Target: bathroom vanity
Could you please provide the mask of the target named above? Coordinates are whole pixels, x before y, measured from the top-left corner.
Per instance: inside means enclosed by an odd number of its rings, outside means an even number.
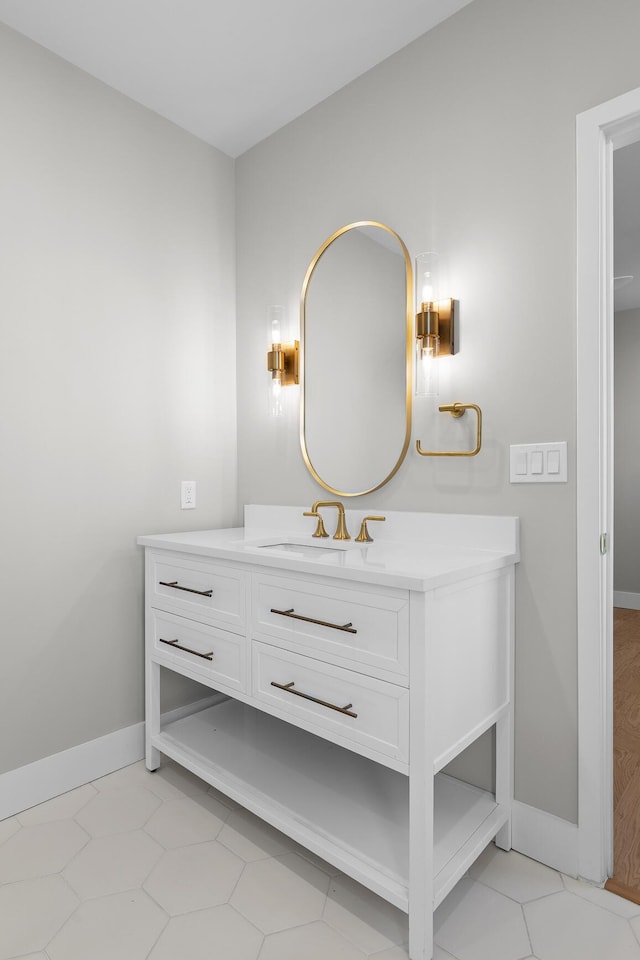
[[[513,786],[512,723],[514,566],[519,559],[517,518],[387,512],[385,523],[375,524],[373,544],[312,538],[314,520],[303,517],[304,508],[247,506],[242,528],[139,537],[146,551],[146,741],[148,769],[157,769],[163,753],[409,914],[410,960],[426,960],[432,956],[432,913],[491,839],[508,850]],[[494,724],[496,731],[495,793],[489,793],[440,772],[455,757]],[[211,705],[165,724],[160,713],[161,667],[191,678],[212,689]],[[354,538],[364,511],[348,510],[345,519]]]

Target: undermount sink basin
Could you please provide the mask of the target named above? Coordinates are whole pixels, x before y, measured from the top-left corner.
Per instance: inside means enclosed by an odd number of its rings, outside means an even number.
[[[273,538],[266,540],[247,541],[244,545],[248,548],[257,549],[287,555],[291,557],[305,557],[311,559],[317,559],[321,557],[344,552],[360,548],[361,544],[349,541],[320,540],[316,543],[311,543],[305,539],[285,536],[281,538]]]
[[[325,546],[322,544],[298,544],[287,541],[279,543],[261,545],[259,549],[268,549],[280,551],[284,551],[293,555],[300,554],[311,557],[321,555],[330,552],[340,551],[340,547]]]

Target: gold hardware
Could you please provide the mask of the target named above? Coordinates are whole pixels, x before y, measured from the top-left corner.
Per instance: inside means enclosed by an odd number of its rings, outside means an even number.
[[[213,652],[206,653],[202,653],[181,645],[177,639],[169,641],[158,637],[160,643],[169,645],[176,649],[178,649],[208,660],[213,660]]]
[[[373,542],[373,538],[369,534],[367,525],[367,521],[384,521],[387,519],[382,516],[366,516],[362,521],[360,531],[356,538],[355,538],[357,542]]]
[[[346,526],[345,513],[343,504],[338,501],[317,501],[312,505],[311,514],[317,514],[320,507],[335,506],[338,511],[338,521],[336,531],[332,539],[341,540],[349,540],[351,539]]]
[[[283,685],[272,680],[271,685],[286,692],[303,698],[353,718],[357,718],[357,714],[351,711],[352,703],[347,704],[343,708],[331,703],[294,689],[294,681]]]
[[[326,531],[321,515],[315,511],[311,511],[307,512],[303,512],[303,516],[308,517],[316,517],[318,521],[315,532],[311,535],[315,538],[326,538],[330,535]]]
[[[457,402],[452,404],[443,405],[438,408],[440,412],[449,412],[454,418],[458,419],[463,416],[467,409],[471,409],[475,411],[477,419],[476,438],[476,444],[474,449],[466,451],[426,451],[422,449],[419,439],[416,443],[416,447],[419,454],[423,456],[474,456],[478,454],[481,448],[482,434],[482,411],[478,405],[469,403],[461,403]]]
[[[432,302],[422,302],[420,311],[416,315],[416,338],[425,341],[438,340],[438,357],[452,355],[458,353],[458,327],[459,301],[452,299],[444,299]]]
[[[411,437],[412,400],[413,392],[413,366],[412,359],[414,339],[413,330],[414,299],[412,261],[406,246],[398,234],[386,225],[374,220],[362,220],[347,225],[334,232],[319,248],[311,261],[304,279],[301,294],[300,332],[301,348],[300,441],[303,458],[307,468],[317,483],[330,493],[342,497],[354,497],[374,492],[392,479],[398,471],[406,456]],[[339,238],[348,232],[365,227],[379,228],[387,233],[398,245],[405,261],[404,308],[405,369],[405,428],[403,441],[396,463],[385,478],[366,489],[354,491],[341,490],[321,478],[312,462],[308,449],[306,431],[308,397],[305,391],[305,363],[307,314],[308,310],[307,299],[309,284],[321,258],[327,249]]]
[[[270,612],[279,615],[306,622],[346,632],[353,634],[357,634],[357,629],[353,628],[352,623],[348,622],[347,624],[341,625],[336,624],[301,615],[295,613],[293,608],[286,610],[279,610],[271,607]]]
[[[299,383],[299,341],[296,340],[288,343],[272,343],[272,348],[267,354],[267,369],[271,372],[273,380],[278,380],[282,386],[294,385]]]
[[[181,591],[193,593],[201,596],[212,597],[213,590],[211,589],[203,591],[192,588],[185,587],[178,584],[178,581],[166,582],[159,581],[159,585],[169,587]]]

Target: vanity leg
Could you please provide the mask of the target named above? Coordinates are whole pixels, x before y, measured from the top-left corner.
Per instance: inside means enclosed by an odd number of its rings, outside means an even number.
[[[432,774],[424,779],[412,776],[410,787],[410,820],[409,913],[409,960],[431,960],[433,953],[433,781]]]
[[[496,846],[504,850],[510,850],[512,845],[511,835],[512,807],[512,802],[514,786],[513,769],[513,728],[511,711],[496,723],[496,800],[499,805],[506,808],[509,812],[508,821],[497,834],[495,840]]]
[[[507,621],[505,626],[508,693],[508,708],[496,724],[496,802],[509,811],[508,821],[498,833],[495,839],[496,846],[509,851],[512,845],[512,811],[514,791],[514,727],[513,710],[515,677],[514,673],[515,621],[515,574],[511,569],[508,580],[508,599],[506,614]]]
[[[411,684],[418,694],[410,697],[409,860],[409,960],[431,960],[433,953],[433,862],[434,828],[433,721],[432,715],[430,634],[427,629],[427,609],[412,593],[410,604]]]
[[[151,745],[151,737],[160,732],[160,665],[150,660],[146,664],[145,679],[145,700],[146,704],[145,719],[145,748],[146,766],[148,770],[153,771],[159,768],[161,763],[161,752]]]

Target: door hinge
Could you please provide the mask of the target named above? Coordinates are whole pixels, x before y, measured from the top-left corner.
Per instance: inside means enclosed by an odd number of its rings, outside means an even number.
[[[600,555],[606,555],[608,551],[608,534],[603,532],[600,536]]]

